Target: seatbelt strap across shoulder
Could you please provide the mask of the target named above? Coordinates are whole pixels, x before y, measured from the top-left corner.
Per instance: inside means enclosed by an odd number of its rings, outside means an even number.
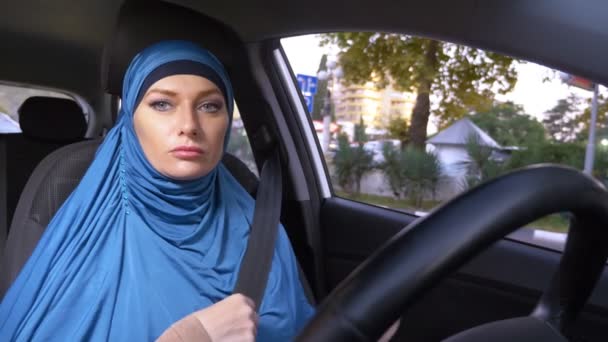
[[[242,260],[234,293],[241,293],[252,299],[258,310],[263,298],[271,268],[280,221],[282,194],[282,178],[279,149],[277,146],[263,165],[256,200],[253,219],[246,251]]]

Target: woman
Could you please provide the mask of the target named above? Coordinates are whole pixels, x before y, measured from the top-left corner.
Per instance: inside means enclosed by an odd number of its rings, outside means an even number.
[[[51,221],[39,243],[0,306],[0,341],[25,340],[154,340],[181,318],[185,318],[166,334],[177,335],[196,318],[212,340],[232,340],[244,330],[256,332],[259,341],[290,340],[313,313],[304,295],[290,243],[283,229],[279,232],[265,295],[259,309],[259,321],[252,311],[253,303],[243,296],[232,293],[246,245],[255,202],[220,162],[228,141],[233,109],[233,92],[226,72],[218,60],[207,51],[189,42],[165,41],[147,48],[135,57],[125,74],[121,111],[116,126],[111,130],[98,150],[94,160],[80,183]]]

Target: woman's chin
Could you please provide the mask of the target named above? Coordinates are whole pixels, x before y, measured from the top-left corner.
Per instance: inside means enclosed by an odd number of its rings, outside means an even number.
[[[191,168],[189,169],[167,170],[162,173],[166,176],[174,180],[182,181],[186,181],[198,179],[208,174],[211,170],[208,168]]]

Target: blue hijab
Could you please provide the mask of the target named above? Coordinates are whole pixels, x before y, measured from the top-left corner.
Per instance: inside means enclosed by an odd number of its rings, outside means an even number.
[[[141,89],[147,76],[161,65],[176,61],[187,61],[200,63],[214,71],[221,81],[231,120],[233,107],[233,93],[229,79],[221,63],[207,51],[189,42],[165,41],[147,48],[135,57],[125,75],[121,110],[118,121],[98,149],[96,156],[80,183],[52,219],[34,251],[0,305],[0,341],[58,340],[131,341],[154,340],[175,322],[187,315],[219,301],[232,294],[246,246],[254,209],[254,200],[239,184],[221,163],[205,176],[195,181],[175,181],[157,172],[146,158],[133,129],[133,116]],[[292,339],[314,311],[303,293],[293,252],[285,232],[281,226],[277,240],[267,287],[259,312],[258,341],[284,341]]]

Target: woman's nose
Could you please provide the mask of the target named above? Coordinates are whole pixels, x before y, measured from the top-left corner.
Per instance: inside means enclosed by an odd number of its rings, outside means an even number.
[[[180,112],[180,135],[196,136],[201,134],[200,124],[198,118],[197,114],[195,110],[190,108],[186,108]]]

